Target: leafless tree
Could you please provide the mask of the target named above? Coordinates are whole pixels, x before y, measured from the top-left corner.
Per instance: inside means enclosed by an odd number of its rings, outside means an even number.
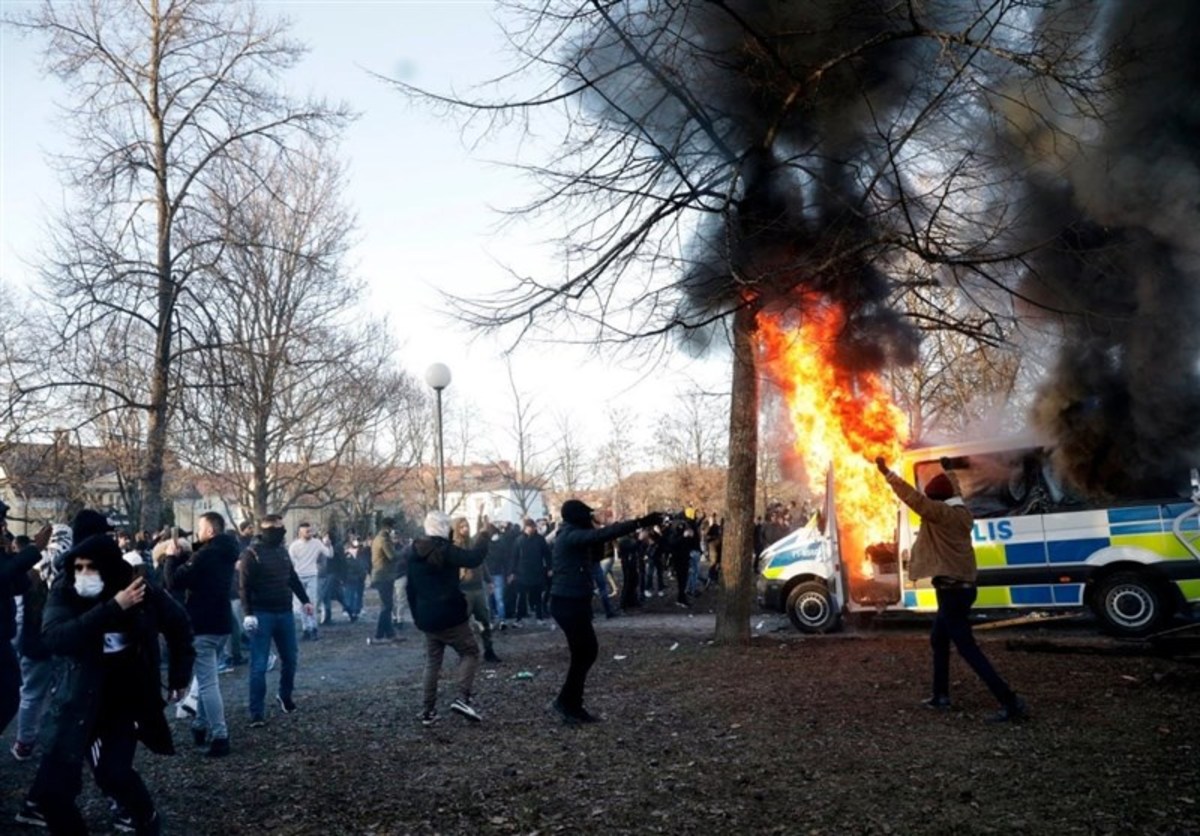
[[[580,443],[581,430],[577,427],[570,414],[563,412],[555,416],[553,451],[556,463],[552,470],[557,488],[568,497],[574,495],[585,486],[586,479],[585,452]]]
[[[69,93],[64,122],[74,148],[57,161],[73,196],[56,220],[41,270],[59,334],[48,355],[58,361],[38,386],[107,391],[110,401],[145,415],[145,441],[139,475],[142,523],[151,526],[160,523],[171,406],[180,389],[179,365],[187,355],[206,350],[209,289],[205,282],[223,250],[219,219],[210,214],[214,196],[229,185],[221,171],[249,157],[240,152],[249,143],[265,142],[286,150],[300,136],[326,136],[346,120],[345,110],[320,101],[298,100],[283,93],[280,76],[301,59],[305,49],[288,37],[285,22],[261,19],[252,4],[201,0],[85,0],[65,4],[48,2],[7,22],[45,40],[45,68],[64,83]],[[137,350],[124,359],[145,371],[134,386],[125,388],[86,373],[96,328]]]
[[[617,520],[632,515],[633,510],[629,506],[627,498],[622,495],[621,489],[635,459],[634,430],[636,423],[634,413],[628,406],[610,407],[606,412],[607,424],[607,434],[597,453],[595,469],[600,483],[610,487],[610,509]],[[655,509],[637,509],[640,514]]]
[[[488,94],[469,100],[397,85],[407,93],[467,116],[467,126],[482,133],[508,121],[524,127],[542,110],[561,131],[540,163],[525,166],[546,190],[514,216],[552,215],[564,228],[562,277],[528,276],[515,271],[512,286],[483,300],[454,300],[463,319],[481,328],[508,329],[513,340],[560,332],[564,321],[591,326],[588,342],[620,345],[677,335],[696,349],[718,344],[732,351],[725,597],[718,615],[717,638],[727,642],[748,642],[758,390],[754,339],[759,314],[803,316],[810,306],[832,300],[848,313],[836,355],[849,368],[874,370],[915,359],[919,330],[903,316],[903,295],[937,281],[958,282],[978,300],[994,289],[1011,292],[1010,277],[1023,252],[1004,237],[1005,211],[990,212],[1010,173],[989,144],[1003,102],[1020,111],[1040,95],[1091,114],[1101,60],[1087,46],[1084,3],[1056,15],[1052,3],[1030,0],[948,3],[809,2],[765,3],[737,0],[651,0],[628,2],[506,2],[506,31],[522,63]],[[971,332],[972,324],[946,309],[935,318],[942,326]],[[906,268],[913,258],[937,268],[936,276],[915,274]]]
[[[503,464],[501,470],[509,483],[513,499],[522,518],[529,516],[539,496],[550,486],[552,471],[542,466],[542,462],[546,459],[549,446],[538,432],[541,416],[534,397],[520,388],[514,375],[511,361],[506,361],[506,369],[511,397],[510,404],[512,409],[506,431],[509,444],[507,449],[513,454],[511,465]],[[498,463],[509,463],[508,457],[502,454],[494,459]]]
[[[225,247],[213,266],[205,317],[207,352],[191,354],[183,366],[190,386],[184,390],[177,436],[180,455],[192,466],[223,475],[232,482],[244,507],[255,515],[285,511],[299,501],[332,503],[338,494],[340,465],[347,456],[365,456],[367,439],[389,424],[397,399],[417,396],[412,383],[391,370],[394,350],[384,322],[362,318],[356,308],[361,286],[345,272],[354,221],[342,201],[342,173],[328,148],[310,147],[308,155],[280,154],[271,146],[254,146],[254,157],[224,171],[229,187],[212,195],[208,212],[220,221]],[[243,181],[251,176],[264,187],[247,190]]]

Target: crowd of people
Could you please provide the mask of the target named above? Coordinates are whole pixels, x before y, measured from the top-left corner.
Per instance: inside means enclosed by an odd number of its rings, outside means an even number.
[[[176,718],[189,718],[192,741],[212,758],[233,752],[219,677],[249,662],[248,726],[258,729],[268,723],[267,673],[279,665],[274,705],[279,713],[292,714],[300,641],[317,641],[336,616],[358,622],[368,583],[378,594],[381,609],[368,643],[387,646],[410,619],[425,638],[425,688],[420,723],[437,723],[437,684],[446,646],[459,654],[458,692],[449,709],[475,723],[483,719],[471,698],[479,662],[499,663],[493,640],[496,631],[552,623],[565,633],[571,656],[570,670],[554,708],[568,724],[594,722],[583,702],[584,681],[597,651],[591,620],[594,599],[609,619],[665,593],[665,578],[675,575],[677,605],[686,608],[720,571],[720,523],[692,510],[606,524],[579,501],[565,503],[563,518],[501,523],[477,519],[473,536],[468,519],[430,511],[417,538],[402,538],[392,519],[383,519],[373,536],[322,534],[303,522],[289,544],[283,517],[271,514],[233,530],[215,511],[199,516],[192,532],[172,527],[158,533],[117,531],[102,513],[84,508],[67,524],[46,525],[34,538],[9,538],[0,566],[0,732],[17,719],[11,755],[21,762],[41,757],[16,820],[60,833],[87,832],[76,805],[85,760],[110,803],[117,830],[157,834],[162,826],[149,793],[132,764],[138,741],[160,755],[175,752],[164,709],[176,702]],[[703,551],[708,551],[710,569],[701,573]]]

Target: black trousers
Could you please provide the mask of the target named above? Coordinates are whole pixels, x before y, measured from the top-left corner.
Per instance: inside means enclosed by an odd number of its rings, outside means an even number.
[[[132,717],[103,717],[109,710],[103,706],[97,732],[85,756],[100,790],[119,804],[133,817],[138,833],[158,833],[158,828],[153,801],[143,781],[133,766],[137,745],[137,730]],[[61,758],[53,744],[40,763],[29,798],[38,805],[52,834],[87,834],[88,830],[75,802],[82,789],[81,765],[77,760]]]
[[[672,555],[671,562],[672,566],[672,570],[675,576],[677,584],[677,602],[685,605],[689,603],[686,593],[687,583],[690,571],[690,556],[686,554],[681,555]]]
[[[963,659],[971,667],[1001,704],[1007,706],[1015,702],[1015,695],[1004,680],[995,670],[975,641],[969,619],[969,613],[977,595],[976,586],[960,586],[936,589],[938,608],[930,638],[933,654],[933,696],[949,697],[949,655],[952,642]]]
[[[516,584],[516,606],[515,617],[522,620],[532,611],[539,621],[545,619],[545,610],[542,598],[543,584]]]
[[[377,639],[392,638],[395,634],[392,619],[394,604],[395,584],[393,580],[374,584],[381,601],[381,609],[375,637]]]
[[[583,707],[583,697],[587,674],[598,657],[598,642],[592,623],[592,607],[591,598],[568,598],[555,595],[550,598],[550,612],[566,637],[570,654],[570,662],[566,679],[559,694],[559,703],[569,711],[577,711]]]
[[[640,606],[641,588],[641,561],[638,555],[621,557],[622,574],[621,607],[627,609]]]

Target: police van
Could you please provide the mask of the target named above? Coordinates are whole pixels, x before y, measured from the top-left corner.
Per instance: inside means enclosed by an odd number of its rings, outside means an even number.
[[[1126,496],[1099,501],[1074,495],[1055,474],[1050,450],[1032,441],[1008,440],[908,450],[894,468],[905,480],[921,489],[942,472],[941,458],[951,459],[965,501],[975,517],[973,539],[978,570],[977,609],[1066,611],[1089,607],[1107,632],[1123,636],[1143,636],[1161,628],[1175,613],[1188,610],[1200,601],[1200,477],[1183,467],[1179,485],[1154,491],[1158,495]],[[928,579],[914,580],[907,575],[912,545],[919,530],[920,517],[898,502],[894,542],[868,545],[865,556],[840,554],[835,484],[827,482],[826,516],[770,545],[760,556],[758,587],[760,604],[786,612],[799,630],[819,634],[836,628],[844,615],[859,616],[890,612],[936,612],[936,595]],[[865,569],[849,574],[846,560],[861,560]]]

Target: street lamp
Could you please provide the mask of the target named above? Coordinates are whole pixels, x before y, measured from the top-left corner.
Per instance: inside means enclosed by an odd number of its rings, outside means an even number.
[[[437,457],[438,477],[439,508],[444,511],[446,506],[446,493],[443,438],[442,397],[442,391],[451,383],[451,371],[444,363],[434,363],[427,368],[425,375],[425,380],[436,392]]]

